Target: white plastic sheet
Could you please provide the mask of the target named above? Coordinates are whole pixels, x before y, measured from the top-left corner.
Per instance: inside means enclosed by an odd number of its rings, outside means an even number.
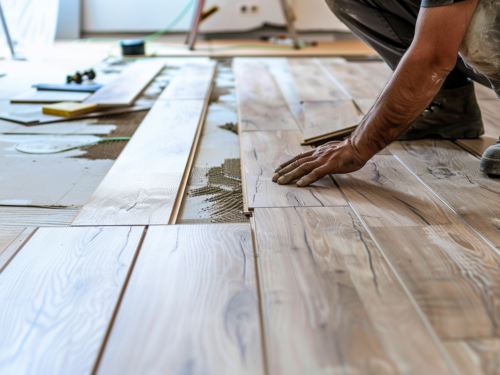
[[[16,54],[28,58],[39,55],[41,53],[54,42],[57,24],[59,0],[0,0],[2,5],[11,37],[14,43]],[[0,26],[0,56],[10,56],[10,54],[4,33]]]

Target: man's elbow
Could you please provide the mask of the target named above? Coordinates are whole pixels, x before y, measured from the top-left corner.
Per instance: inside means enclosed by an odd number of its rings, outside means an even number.
[[[415,51],[412,51],[415,59],[415,64],[421,68],[419,69],[425,69],[432,73],[438,79],[446,78],[447,75],[455,68],[458,56],[458,52],[455,53],[446,49],[437,48],[433,46],[429,48],[420,48]]]

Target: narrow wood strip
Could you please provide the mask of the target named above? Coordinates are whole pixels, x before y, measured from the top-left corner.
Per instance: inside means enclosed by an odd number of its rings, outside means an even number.
[[[170,222],[172,211],[187,165],[205,106],[204,100],[162,100],[157,102],[141,124],[109,172],[71,225],[164,225]]]
[[[389,146],[389,150],[395,155],[414,173],[432,189],[463,218],[474,228],[496,246],[500,248],[500,178],[486,175],[479,170],[479,160],[451,142],[442,140],[420,140],[409,142],[396,142]]]
[[[83,101],[86,104],[95,104],[105,106],[128,106],[132,105],[134,101],[146,87],[165,66],[165,61],[161,60],[157,60],[153,59],[142,59],[137,61],[128,68],[123,71],[120,76],[100,89]]]
[[[3,307],[0,311],[0,372],[7,374],[90,374],[136,250],[144,228],[119,227],[115,228],[61,228],[39,229],[0,275],[0,302]]]
[[[500,283],[499,261],[491,246],[473,231],[431,191],[392,156],[375,156],[364,168],[351,174],[334,176],[356,211],[368,226],[376,241],[441,338],[460,339],[470,337],[491,337],[497,335],[500,321],[499,301]]]
[[[257,251],[266,337],[269,354],[270,374],[291,374],[342,373],[365,374],[371,373],[396,374],[451,374],[439,345],[428,331],[389,267],[367,233],[349,207],[326,207],[308,208],[256,208],[255,213]]]
[[[0,238],[0,274],[19,251],[35,232],[38,229],[34,227],[27,227],[22,230],[7,246],[2,246],[2,238]],[[9,228],[1,228],[0,233],[6,231],[4,230]]]
[[[301,131],[284,131],[270,132],[244,132],[240,135],[241,141],[241,152],[242,164],[245,177],[245,183],[246,209],[251,210],[257,207],[327,206],[338,206],[347,204],[337,187],[333,183],[329,175],[322,179],[305,188],[299,188],[295,184],[285,185],[279,185],[271,180],[276,167],[300,153],[312,149],[307,146],[300,146]]]
[[[347,131],[352,131],[361,121],[363,117],[358,111],[352,101],[344,101],[308,102],[304,103],[303,111],[305,123],[303,137],[303,144],[310,144],[320,139],[331,138],[339,134],[343,134]]]
[[[65,226],[69,226],[78,213],[81,207],[51,208],[28,207],[0,206],[0,226],[5,227],[44,227]]]
[[[294,117],[291,112],[280,91],[272,77],[265,63],[259,61],[255,62],[249,62],[243,58],[243,60],[235,59],[233,63],[233,67],[235,78],[239,125],[240,131],[271,130],[298,130],[299,128]]]
[[[136,263],[97,372],[99,374],[138,374],[153,373],[180,374],[185,372],[215,374],[264,374],[263,365],[254,258],[249,224],[214,224],[210,225],[198,225],[150,227],[147,234]]]
[[[469,339],[471,340],[453,341],[445,341],[444,345],[448,352],[461,370],[463,374],[472,375],[496,375],[500,367],[500,339]]]

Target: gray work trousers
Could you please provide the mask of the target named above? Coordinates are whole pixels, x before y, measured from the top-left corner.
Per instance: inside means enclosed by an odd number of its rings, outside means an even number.
[[[420,8],[407,0],[326,0],[327,4],[337,17],[349,27],[352,32],[378,52],[390,67],[394,70],[401,59],[410,46],[414,36],[416,22]],[[449,75],[445,83],[445,87],[456,82],[468,82],[467,77],[486,86],[493,88],[500,98],[500,2],[493,0],[479,0],[478,4],[460,48],[455,69]]]

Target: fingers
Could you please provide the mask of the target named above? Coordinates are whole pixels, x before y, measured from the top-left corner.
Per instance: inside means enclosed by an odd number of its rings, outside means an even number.
[[[315,152],[314,148],[313,150],[308,151],[300,154],[296,156],[288,161],[282,164],[277,168],[276,168],[275,172],[278,172],[285,167],[294,162],[297,160],[307,157],[311,156]]]
[[[275,182],[282,176],[294,170],[302,165],[303,164],[314,160],[317,158],[314,156],[310,156],[298,160],[281,169],[273,176],[272,180]]]
[[[325,165],[322,166],[317,168],[313,170],[308,174],[300,179],[297,183],[297,186],[302,187],[306,186],[322,178],[329,173],[329,168]]]
[[[307,174],[313,170],[318,166],[317,162],[307,162],[302,164],[288,173],[287,173],[283,175],[277,180],[278,184],[287,184],[293,181],[302,177]]]

